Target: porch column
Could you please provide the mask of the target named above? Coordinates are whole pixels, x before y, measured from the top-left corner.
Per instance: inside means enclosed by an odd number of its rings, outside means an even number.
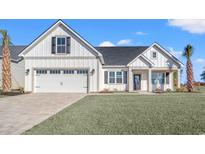
[[[133,91],[133,75],[132,70],[129,66],[128,69],[128,90],[129,92]]]
[[[149,68],[148,73],[148,91],[151,92],[152,92],[152,82],[151,78],[152,76],[152,72],[151,68]]]
[[[179,68],[177,74],[177,78],[178,84],[177,82],[177,87],[180,88],[181,84],[181,77],[180,79],[181,75],[181,70]]]

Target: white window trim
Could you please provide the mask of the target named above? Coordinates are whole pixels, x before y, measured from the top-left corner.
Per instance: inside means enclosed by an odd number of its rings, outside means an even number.
[[[123,71],[116,71],[116,84],[123,84]],[[121,77],[122,81],[121,83],[118,83],[117,80],[118,77],[117,72],[120,72],[121,73]]]
[[[152,51],[151,54],[151,59],[157,59],[158,58],[158,54],[157,51]],[[153,57],[153,53],[156,53],[156,57]]]
[[[61,55],[65,55],[67,52],[67,41],[66,36],[56,36],[56,54]],[[58,53],[58,44],[57,42],[58,38],[64,38],[65,40],[65,53]],[[59,46],[63,46],[64,45],[59,45]]]
[[[124,71],[108,71],[108,84],[111,85],[124,84]],[[122,83],[117,83],[117,72],[121,72],[122,74]],[[115,82],[114,83],[110,83],[110,72],[114,72],[114,78]]]

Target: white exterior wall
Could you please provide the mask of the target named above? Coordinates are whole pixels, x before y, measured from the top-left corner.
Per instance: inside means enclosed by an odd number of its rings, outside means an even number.
[[[81,40],[75,36],[74,36],[67,30],[60,26],[59,26],[54,29],[54,30],[41,40],[38,43],[38,44],[31,48],[31,50],[24,56],[25,58],[25,72],[28,68],[30,70],[29,74],[25,76],[25,90],[28,91],[33,91],[33,69],[36,68],[88,68],[91,72],[93,68],[95,71],[93,75],[90,75],[89,86],[89,88],[90,92],[94,92],[98,91],[98,79],[99,81],[98,73],[99,61],[93,53]],[[71,49],[69,54],[51,54],[51,38],[54,36],[70,36],[71,38]]]
[[[43,39],[34,47],[24,56],[27,57],[54,57],[58,56],[55,54],[51,54],[51,38],[57,36],[64,36],[71,37],[71,50],[70,54],[64,54],[66,55],[61,54],[62,57],[95,57],[86,47],[81,41],[63,28],[61,27],[57,27]]]
[[[97,70],[98,70],[97,66],[98,59],[67,59],[59,58],[55,59],[46,58],[42,59],[27,59],[25,60],[26,64],[26,69],[27,69],[31,70],[29,74],[25,76],[25,82],[26,82],[25,86],[25,90],[28,91],[33,91],[33,86],[32,88],[33,82],[33,69],[36,68],[87,68],[91,71],[93,69],[95,70],[94,74],[90,76],[89,84],[89,88],[90,92],[95,92],[98,90],[97,87]]]
[[[102,72],[101,75],[101,79],[100,84],[101,82],[101,87],[100,91],[107,89],[110,91],[124,91],[128,90],[128,85],[123,83],[121,84],[111,84],[107,83],[109,84],[104,84],[104,71],[128,71],[127,68],[103,68],[101,72]]]
[[[149,66],[145,61],[144,59],[143,61],[143,59],[139,57],[140,58],[138,58],[129,65],[129,66],[134,67],[144,68],[148,68]]]
[[[175,62],[169,57],[163,53],[163,52],[158,49],[157,49],[154,47],[151,48],[151,49],[144,53],[142,54],[154,63],[154,66],[152,67],[157,68],[177,68],[177,66]],[[152,53],[153,51],[157,52],[157,58],[155,59],[152,58]]]
[[[23,60],[18,63],[12,62],[11,63],[11,71],[12,85],[12,89],[18,89],[24,87],[24,75],[25,77],[24,68],[24,62]],[[1,70],[0,75],[0,90],[2,87],[2,60],[0,60],[0,72]]]

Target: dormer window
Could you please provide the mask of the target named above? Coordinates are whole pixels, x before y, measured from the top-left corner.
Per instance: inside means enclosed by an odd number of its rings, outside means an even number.
[[[56,45],[56,49],[57,53],[61,54],[62,53],[66,53],[66,38],[64,37],[57,37],[56,41],[57,41]]]

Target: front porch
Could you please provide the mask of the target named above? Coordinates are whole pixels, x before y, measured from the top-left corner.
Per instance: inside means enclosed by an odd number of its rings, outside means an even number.
[[[150,92],[154,91],[159,90],[165,91],[169,89],[170,90],[174,90],[174,81],[173,73],[176,72],[177,72],[177,86],[179,89],[180,85],[180,69],[173,69],[155,68],[132,68],[128,68],[128,90],[129,92],[138,91],[146,91]]]

